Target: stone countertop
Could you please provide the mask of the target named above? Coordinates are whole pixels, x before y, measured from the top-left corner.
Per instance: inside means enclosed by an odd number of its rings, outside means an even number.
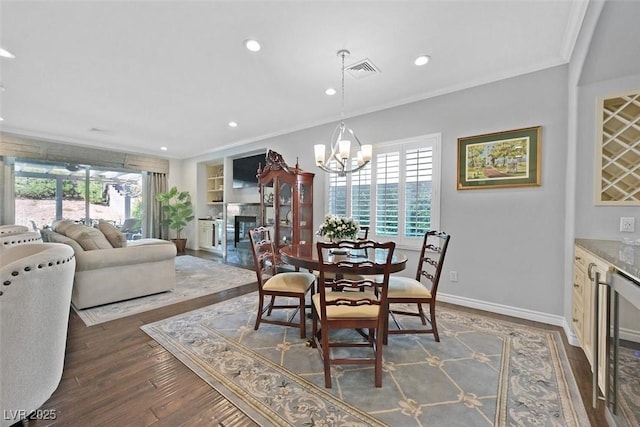
[[[584,239],[576,239],[575,244],[609,263],[621,272],[633,279],[636,283],[640,283],[640,245],[629,245],[620,241],[608,240]]]

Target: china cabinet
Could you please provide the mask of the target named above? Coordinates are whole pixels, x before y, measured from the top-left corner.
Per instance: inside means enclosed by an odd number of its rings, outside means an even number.
[[[267,154],[264,167],[258,170],[258,178],[260,197],[260,224],[273,229],[272,238],[278,249],[283,246],[305,242],[312,242],[314,233],[313,226],[313,185],[314,173],[305,172],[300,169],[297,163],[295,167],[289,167],[280,154],[270,150]]]

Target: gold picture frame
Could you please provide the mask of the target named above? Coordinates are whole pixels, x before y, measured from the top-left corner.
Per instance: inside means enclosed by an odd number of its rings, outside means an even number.
[[[459,138],[458,143],[457,178],[457,189],[461,190],[470,189],[502,188],[541,185],[541,126],[538,126],[488,134]]]

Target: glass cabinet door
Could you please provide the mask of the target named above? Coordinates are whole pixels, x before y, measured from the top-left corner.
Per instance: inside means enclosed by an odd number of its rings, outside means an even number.
[[[293,237],[293,225],[292,198],[293,190],[292,185],[282,180],[278,180],[278,190],[277,194],[278,198],[277,205],[278,218],[277,237],[278,246],[284,246],[292,243]]]
[[[261,205],[261,224],[267,226],[273,226],[275,223],[275,207],[274,202],[275,194],[274,190],[273,181],[272,181],[260,186],[260,193],[262,198]]]
[[[311,184],[301,180],[298,185],[299,186],[298,193],[298,207],[296,210],[299,217],[295,219],[298,225],[299,223],[299,234],[298,241],[302,244],[307,243],[312,244],[314,239],[313,220],[313,194],[312,192],[313,188]]]

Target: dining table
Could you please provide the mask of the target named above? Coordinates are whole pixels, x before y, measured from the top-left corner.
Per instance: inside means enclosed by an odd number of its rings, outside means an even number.
[[[317,249],[315,244],[306,243],[304,244],[293,244],[281,247],[279,252],[282,261],[297,268],[304,269],[311,271],[320,271],[320,263],[318,258]],[[366,273],[372,275],[383,274],[387,255],[385,250],[368,250],[366,251],[353,251],[346,255],[337,255],[329,258],[329,260],[340,261],[362,262],[363,260],[368,259],[375,262]],[[407,256],[403,253],[399,251],[394,251],[391,264],[390,271],[392,273],[400,272],[406,268]]]

